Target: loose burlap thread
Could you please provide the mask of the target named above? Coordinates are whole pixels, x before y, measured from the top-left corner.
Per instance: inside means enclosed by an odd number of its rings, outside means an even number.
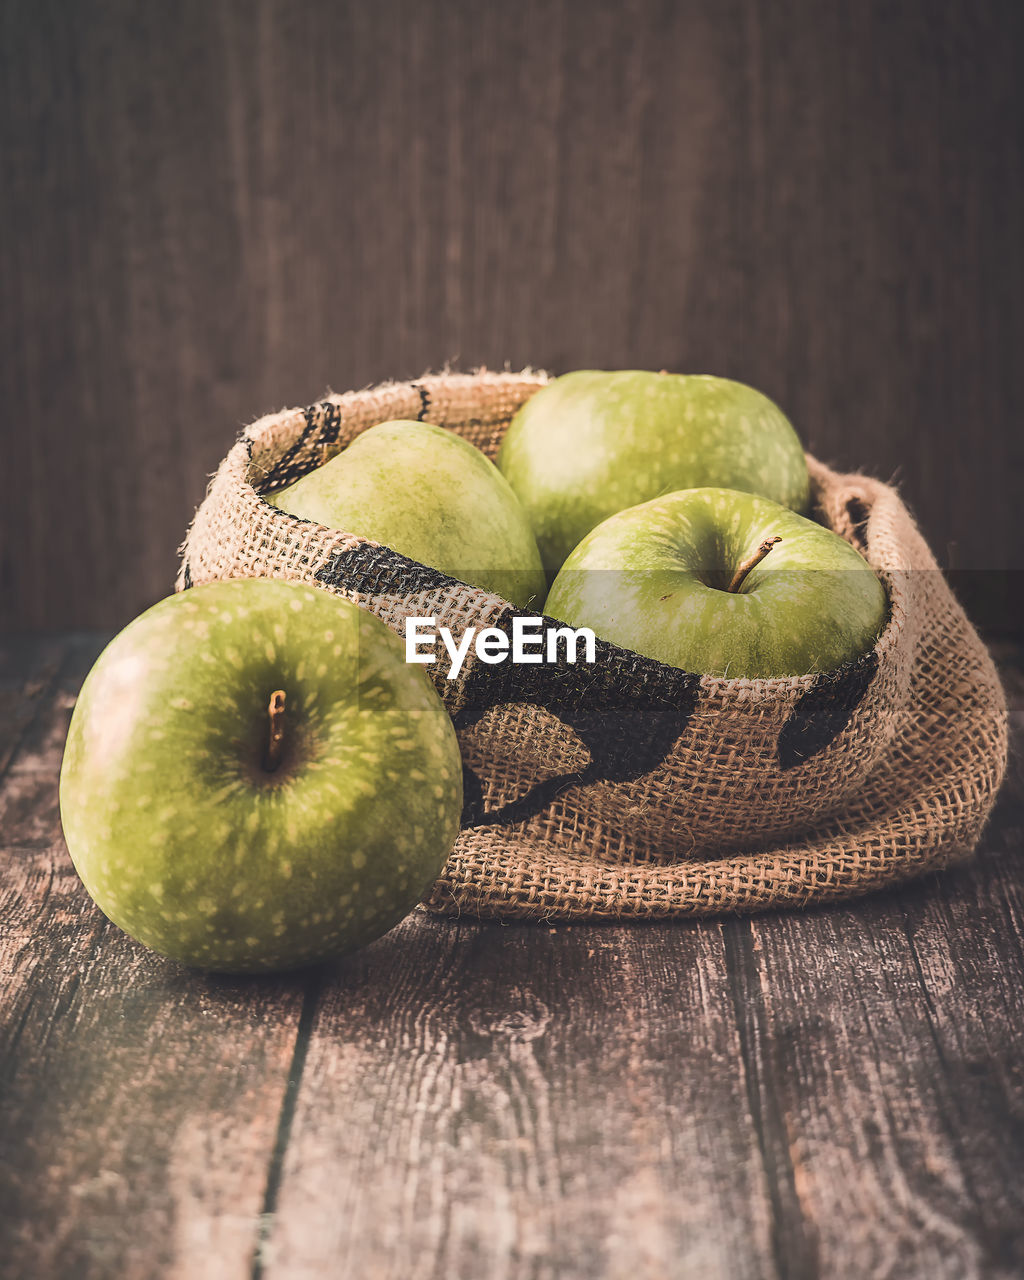
[[[728,680],[681,672],[604,643],[595,665],[490,666],[469,658],[457,681],[428,666],[456,726],[467,771],[462,833],[426,905],[494,918],[597,919],[703,916],[836,900],[895,883],[970,854],[991,809],[1006,761],[1006,707],[990,656],[955,600],[896,491],[863,475],[841,475],[808,456],[815,516],[859,549],[885,584],[889,618],[872,652],[831,673],[772,680]],[[528,370],[520,374],[444,374],[329,397],[311,407],[269,415],[247,428],[216,474],[185,541],[178,588],[229,577],[266,576],[305,581],[359,602],[401,632],[407,616],[434,616],[458,638],[468,625],[510,627],[514,606],[357,536],[282,513],[262,499],[334,456],[364,429],[391,418],[416,418],[452,429],[493,458],[512,415],[547,379]]]

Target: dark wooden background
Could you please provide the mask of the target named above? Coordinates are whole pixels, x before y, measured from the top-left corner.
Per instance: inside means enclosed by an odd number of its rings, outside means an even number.
[[[898,480],[943,561],[957,567],[986,627],[1011,626],[1012,573],[1024,567],[1024,546],[1014,492],[1024,478],[1024,237],[1024,7],[1016,0],[706,0],[341,3],[4,0],[0,8],[0,402],[2,406],[0,604],[3,627],[117,626],[170,589],[179,541],[211,471],[247,419],[321,394],[444,365],[635,366],[716,372],[754,383],[779,401],[819,456]]]

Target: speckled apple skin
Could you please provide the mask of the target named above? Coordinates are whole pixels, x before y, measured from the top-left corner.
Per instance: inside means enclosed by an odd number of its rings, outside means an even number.
[[[808,506],[809,480],[803,448],[791,424],[774,402],[749,386],[716,376],[582,370],[562,375],[532,397],[516,414],[503,440],[496,462],[527,511],[549,579],[553,577],[575,545],[592,529],[610,515],[669,492],[698,487],[721,487],[756,493],[803,513]]]
[[[703,488],[666,495],[612,516],[590,532],[568,558],[550,590],[545,612],[558,620],[591,627],[599,637],[685,671],[732,678],[768,678],[829,671],[871,649],[887,618],[888,604],[883,586],[868,563],[838,535],[781,505],[747,493],[715,488]],[[735,594],[726,590],[737,569],[769,538],[780,538],[766,557],[747,573]]]
[[[462,796],[460,753],[451,721],[421,668],[405,664],[402,642],[381,621],[355,605],[304,585],[257,579],[218,582],[163,600],[130,624],[105,649],[85,681],[71,721],[60,779],[61,815],[67,844],[79,875],[100,908],[127,933],[162,954],[206,969],[245,972],[292,968],[343,953],[381,935],[411,910],[438,875],[458,833]],[[286,691],[285,752],[275,773],[262,768],[271,693]]]
[[[547,587],[537,545],[525,511],[503,475],[482,452],[452,432],[432,424],[409,420],[392,420],[362,432],[342,453],[266,500],[286,512],[371,539],[468,584],[498,594],[523,608],[540,608]]]

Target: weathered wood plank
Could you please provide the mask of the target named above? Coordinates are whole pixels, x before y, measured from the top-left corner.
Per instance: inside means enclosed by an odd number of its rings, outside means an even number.
[[[79,690],[88,672],[109,636],[92,633],[84,633],[67,637],[19,637],[0,644],[0,662],[10,668],[10,696],[26,709],[21,712],[22,728],[10,741],[6,769],[0,772],[0,840],[5,846],[50,847],[60,836],[57,784],[68,725]],[[20,666],[22,677],[16,675]]]
[[[43,703],[43,697],[56,678],[68,651],[68,643],[61,636],[41,637],[29,634],[8,637],[0,647],[0,780],[2,780],[25,735],[36,718]]]
[[[54,788],[72,696],[99,646],[94,640],[45,653],[47,671],[61,671],[48,686],[0,790],[0,989],[0,1272],[13,1277],[248,1277],[306,984],[303,976],[261,983],[215,979],[189,973],[131,943],[91,905],[71,865],[60,835]],[[20,651],[8,662],[28,674],[21,687],[38,680],[39,654]]]
[[[328,984],[314,1027],[265,1260],[267,1276],[313,1275],[330,1263],[343,1276],[613,1276],[868,1275],[958,1277],[1016,1274],[1024,1254],[1020,963],[1003,934],[988,939],[972,923],[970,872],[955,895],[963,920],[941,922],[945,891],[938,885],[894,895],[889,911],[845,911],[727,924],[725,949],[714,927],[506,929],[496,941],[474,924],[455,925],[463,936],[421,938],[426,922],[411,922],[352,962]],[[942,924],[956,925],[959,950],[973,962],[975,984],[941,984],[907,939],[919,915],[917,951],[925,928],[941,924],[934,945],[950,949]],[[1012,890],[995,876],[993,896]]]
[[[782,1191],[780,1225],[796,1225],[778,1245],[792,1275],[915,1275],[951,1278],[1016,1273],[1024,1262],[1024,1217],[1020,1025],[1024,1024],[1019,947],[1020,920],[994,926],[987,913],[1007,888],[997,874],[963,873],[951,899],[945,882],[892,895],[857,910],[750,923],[732,953],[751,1024],[752,1109],[768,1117],[770,1181]]]
[[[312,1035],[285,1164],[275,1226],[266,1249],[266,1276],[314,1275],[331,1265],[337,1275],[540,1277],[655,1275],[762,1276],[772,1274],[768,1190],[747,1103],[719,926],[579,927],[486,926],[416,917],[339,968],[326,987]]]

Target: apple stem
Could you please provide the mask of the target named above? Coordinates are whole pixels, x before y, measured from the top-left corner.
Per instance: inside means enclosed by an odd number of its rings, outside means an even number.
[[[765,558],[776,544],[782,540],[780,536],[774,536],[761,542],[756,551],[738,567],[728,587],[729,593],[737,593],[749,572]]]
[[[267,746],[263,762],[264,769],[269,772],[276,771],[281,761],[284,738],[284,722],[286,695],[282,689],[272,693],[268,707],[269,731]]]

